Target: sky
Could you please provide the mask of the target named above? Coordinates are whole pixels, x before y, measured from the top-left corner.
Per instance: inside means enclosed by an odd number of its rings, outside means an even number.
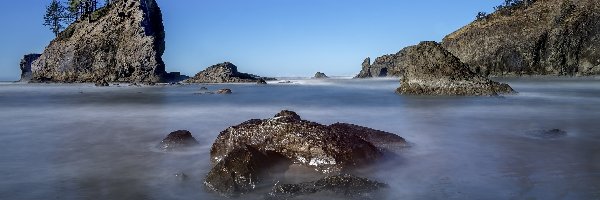
[[[227,61],[231,62],[238,66],[239,71],[265,76],[282,77],[301,76],[305,77],[312,76],[318,71],[335,76],[352,76],[360,71],[362,61],[367,57],[375,58],[382,55],[395,53],[407,46],[417,44],[421,41],[441,41],[444,36],[473,21],[478,11],[491,12],[494,6],[499,5],[503,0],[460,0],[456,1],[434,0],[250,0],[156,0],[162,9],[166,35],[166,50],[163,57],[167,71],[178,71],[188,75],[192,75],[214,64]],[[0,7],[0,26],[3,33],[0,38],[0,81],[18,80],[20,75],[19,62],[23,55],[30,53],[41,53],[54,36],[50,30],[42,25],[45,7],[51,0],[21,0],[7,2]]]

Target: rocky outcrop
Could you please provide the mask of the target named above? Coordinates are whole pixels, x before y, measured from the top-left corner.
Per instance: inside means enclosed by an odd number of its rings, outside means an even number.
[[[226,62],[214,65],[213,65],[198,73],[193,77],[185,81],[191,83],[255,83],[261,79],[266,80],[274,80],[276,79],[261,77],[256,75],[238,72],[237,66],[229,62]]]
[[[313,78],[316,79],[328,79],[329,77],[325,74],[321,72],[317,72],[314,76]]]
[[[169,134],[166,138],[161,141],[161,142],[158,146],[158,148],[162,150],[169,151],[180,150],[185,148],[192,147],[199,144],[197,140],[192,136],[191,132],[190,132],[186,130],[179,130]]]
[[[31,66],[33,62],[41,56],[41,54],[28,54],[23,57],[20,62],[21,77],[20,80],[22,82],[27,82],[31,80],[32,78],[32,73]]]
[[[514,92],[510,86],[490,80],[471,71],[467,66],[436,42],[421,42],[419,45],[407,47],[397,54],[396,64],[405,71],[402,79],[400,88],[397,89],[397,93],[401,94],[418,95],[495,95]]]
[[[83,17],[72,24],[55,39],[50,44],[44,51],[40,58],[32,63],[32,81],[70,82],[95,82],[99,80],[105,80],[111,82],[161,82],[165,73],[165,67],[161,57],[165,49],[165,35],[161,11],[155,0],[115,0],[111,5],[98,10],[89,17]]]
[[[295,112],[284,110],[269,119],[253,119],[236,126],[231,127],[221,132],[211,147],[211,159],[215,166],[206,178],[205,183],[209,188],[226,196],[230,196],[251,191],[268,180],[276,181],[276,175],[286,171],[291,165],[303,167],[327,174],[351,171],[356,168],[374,163],[384,156],[385,148],[395,145],[405,146],[406,142],[403,138],[389,133],[355,125],[339,123],[327,126],[304,120]],[[361,190],[353,187],[363,187],[353,183],[365,183],[363,180],[345,176],[339,177],[334,176],[315,183],[333,184],[331,185],[318,186],[318,190]]]
[[[485,76],[552,75],[600,75],[600,19],[600,5],[597,0],[538,0],[531,4],[516,6],[501,9],[486,17],[475,21],[468,25],[445,37],[442,44],[445,48],[465,63],[475,72]]]
[[[364,178],[362,178],[347,174],[340,175],[330,176],[315,181],[296,184],[284,184],[276,185],[266,199],[291,199],[295,197],[303,195],[303,196],[321,192],[332,192],[338,195],[342,195],[346,198],[355,199],[369,199],[370,193],[376,192],[378,190],[388,187],[386,184]]]

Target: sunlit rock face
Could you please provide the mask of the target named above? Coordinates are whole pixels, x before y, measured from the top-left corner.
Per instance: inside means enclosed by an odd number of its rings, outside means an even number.
[[[443,40],[442,45],[449,51],[470,67],[475,72],[485,76],[553,75],[595,75],[600,74],[600,23],[600,5],[597,0],[538,0],[531,4],[498,11],[483,19],[475,21],[447,36]]]
[[[109,6],[96,11],[91,17],[83,17],[72,24],[55,39],[50,44],[44,51],[40,58],[32,63],[32,82],[95,82],[99,80],[105,80],[111,82],[161,82],[166,73],[162,57],[165,47],[165,35],[161,11],[155,0],[116,0]]]
[[[509,94],[515,92],[509,85],[496,82],[488,79],[471,71],[467,66],[436,42],[421,42],[419,45],[411,46],[404,49],[398,54],[397,63],[405,70],[400,86],[397,90],[397,93],[411,95],[451,95],[486,96],[504,94]]]

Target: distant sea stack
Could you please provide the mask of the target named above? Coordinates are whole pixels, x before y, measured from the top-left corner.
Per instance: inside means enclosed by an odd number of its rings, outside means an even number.
[[[24,56],[20,62],[21,76],[20,82],[27,82],[31,80],[32,78],[32,73],[31,66],[33,62],[41,56],[41,54],[28,54]]]
[[[600,75],[600,3],[596,0],[538,0],[531,3],[503,8],[464,27],[445,37],[442,44],[445,48],[466,63],[473,71],[486,76],[555,75]]]
[[[113,82],[127,82],[148,83],[161,82],[166,74],[162,56],[165,49],[165,35],[161,11],[155,0],[116,0],[110,5],[95,12],[89,17],[82,17],[72,24],[50,43],[41,56],[32,65],[32,82],[95,82],[102,80]]]
[[[421,42],[419,45],[407,47],[401,51],[396,59],[396,64],[405,71],[401,82],[401,86],[397,89],[397,93],[401,94],[416,95],[421,95],[474,96],[489,96],[510,93],[514,92],[512,88],[506,84],[499,83],[488,79],[471,71],[467,66],[436,42]]]
[[[239,72],[236,65],[229,62],[225,62],[219,64],[213,65],[198,73],[193,77],[184,81],[190,83],[257,83],[260,79],[267,80],[274,80],[276,79],[261,77],[256,75],[244,73]]]
[[[317,72],[314,76],[313,78],[316,79],[327,79],[329,78],[326,74],[321,72]]]

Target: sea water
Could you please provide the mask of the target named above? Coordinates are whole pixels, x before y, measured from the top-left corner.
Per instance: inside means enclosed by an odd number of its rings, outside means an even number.
[[[600,199],[600,79],[537,78],[533,79],[505,79],[519,94],[496,97],[425,97],[396,95],[393,90],[400,85],[396,79],[353,80],[343,79],[321,80],[293,80],[284,84],[274,81],[267,85],[243,84],[220,85],[184,85],[141,87],[117,86],[101,88],[86,84],[0,84],[0,199],[217,199],[222,198],[204,188],[203,179],[210,169],[209,150],[217,135],[226,128],[254,118],[268,118],[284,109],[296,111],[304,119],[324,124],[339,122],[352,123],[398,134],[410,142],[411,147],[396,151],[397,159],[385,161],[361,171],[361,175],[388,184],[388,188],[376,194],[376,199]],[[169,133],[179,129],[190,130],[201,145],[188,151],[168,153],[157,150],[156,145]],[[530,131],[560,129],[567,132],[566,136],[555,138],[534,137]],[[228,87],[234,91],[231,95],[197,95],[201,86],[214,90]],[[262,199],[264,194],[245,195],[241,199]],[[326,195],[311,198],[333,198]],[[185,173],[187,178],[176,175]]]

